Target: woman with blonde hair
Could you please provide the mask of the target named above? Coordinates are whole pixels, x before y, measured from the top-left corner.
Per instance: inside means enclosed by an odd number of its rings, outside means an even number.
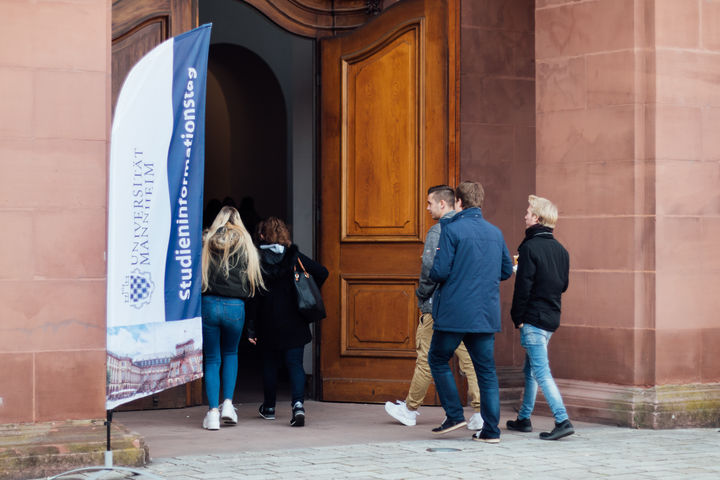
[[[245,300],[253,296],[264,287],[258,254],[237,210],[226,205],[220,211],[209,228],[204,232],[202,254],[202,320],[205,385],[209,408],[203,422],[203,428],[210,430],[219,430],[221,418],[225,424],[237,424],[237,416],[232,400],[237,377],[238,365],[237,353],[245,321]],[[221,410],[218,409],[221,384],[224,398]]]

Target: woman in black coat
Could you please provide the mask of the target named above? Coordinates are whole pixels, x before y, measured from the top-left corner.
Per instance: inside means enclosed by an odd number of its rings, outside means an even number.
[[[257,230],[257,239],[259,244],[263,280],[266,290],[260,293],[253,301],[253,318],[249,319],[249,340],[260,348],[263,364],[264,400],[258,411],[264,419],[275,420],[275,410],[278,370],[282,361],[287,366],[291,387],[292,426],[303,426],[305,421],[304,400],[305,372],[303,366],[304,346],[312,340],[309,324],[301,315],[298,309],[297,295],[294,283],[294,270],[301,271],[298,259],[320,287],[329,275],[327,269],[300,252],[297,246],[291,243],[289,231],[284,222],[276,217],[271,217],[259,223]]]

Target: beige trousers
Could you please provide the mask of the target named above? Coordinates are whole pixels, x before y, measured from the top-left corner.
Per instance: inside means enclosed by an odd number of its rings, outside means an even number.
[[[417,360],[406,401],[406,405],[409,410],[417,410],[422,403],[432,380],[432,376],[428,362],[428,353],[432,339],[434,321],[431,314],[422,314],[416,333],[416,342]],[[466,376],[468,383],[468,390],[471,400],[471,405],[476,412],[480,412],[480,395],[474,366],[464,344],[462,342],[454,353],[458,358],[461,372]]]

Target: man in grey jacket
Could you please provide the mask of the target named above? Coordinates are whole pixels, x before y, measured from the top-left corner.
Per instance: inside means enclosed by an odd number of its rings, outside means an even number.
[[[417,360],[406,401],[386,402],[385,407],[387,413],[406,426],[415,426],[419,407],[422,403],[432,380],[432,376],[428,362],[428,354],[433,332],[432,297],[438,285],[429,279],[429,273],[432,268],[441,232],[441,224],[438,222],[430,228],[426,236],[422,258],[422,267],[416,296],[421,314],[416,334],[416,342]],[[480,430],[484,424],[480,415],[480,395],[473,363],[464,345],[462,342],[455,352],[459,360],[460,368],[467,378],[472,407],[476,412],[469,421],[467,427],[472,430]],[[427,199],[427,209],[434,220],[454,216],[454,190],[445,184],[429,188]]]

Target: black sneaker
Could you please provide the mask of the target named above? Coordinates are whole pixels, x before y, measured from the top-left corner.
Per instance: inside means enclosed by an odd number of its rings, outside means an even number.
[[[491,436],[483,431],[482,430],[472,435],[472,440],[493,444],[497,444],[500,443],[500,438],[498,437]]]
[[[275,415],[275,408],[273,407],[266,407],[262,404],[259,408],[259,413],[261,417],[267,420],[273,420],[276,418]]]
[[[467,425],[467,423],[464,419],[460,421],[453,421],[446,418],[440,426],[431,430],[435,434],[444,434],[450,432]]]
[[[532,432],[532,426],[530,418],[522,419],[518,418],[515,420],[508,420],[506,423],[507,429],[516,431],[528,433],[528,432]]]
[[[545,440],[557,440],[567,436],[571,435],[575,432],[572,424],[569,419],[560,423],[556,423],[554,429],[550,432],[543,432],[539,434],[539,438]]]
[[[296,401],[292,408],[292,418],[289,424],[294,427],[300,427],[304,426],[305,422],[305,413],[303,405],[301,401]]]

